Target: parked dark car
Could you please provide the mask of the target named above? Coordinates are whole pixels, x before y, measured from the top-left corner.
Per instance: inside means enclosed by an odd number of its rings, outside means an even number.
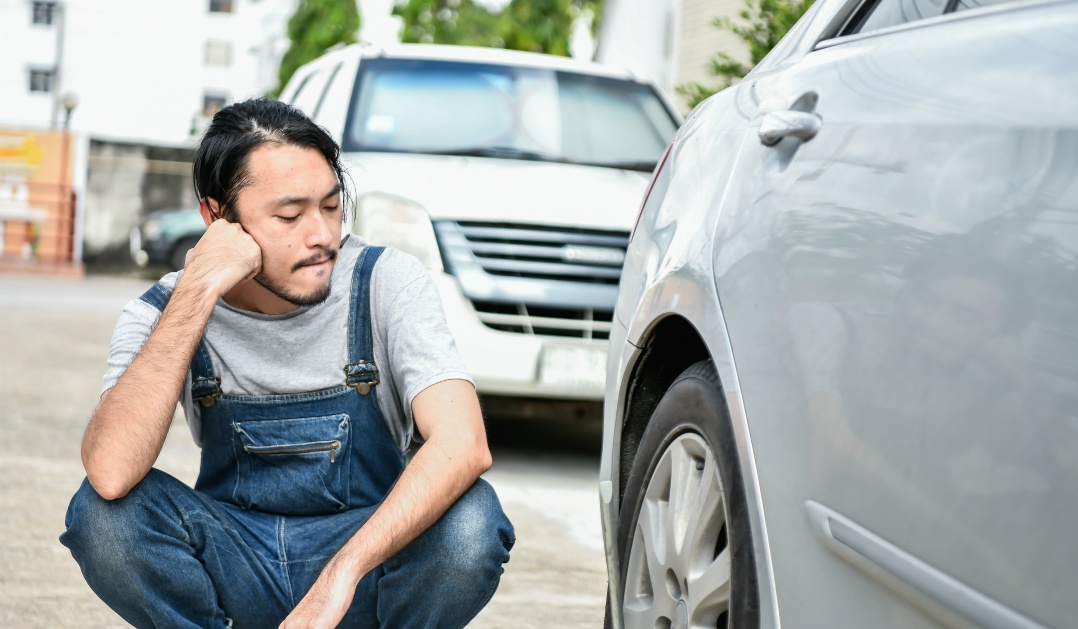
[[[150,214],[137,226],[133,228],[130,234],[130,249],[132,257],[139,266],[145,266],[149,264],[164,264],[175,270],[183,268],[187,252],[195,245],[206,230],[206,226],[197,208],[161,209]]]

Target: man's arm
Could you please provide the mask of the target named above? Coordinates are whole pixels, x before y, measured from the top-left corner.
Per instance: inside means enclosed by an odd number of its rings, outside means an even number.
[[[311,589],[281,625],[282,629],[336,627],[350,605],[358,583],[365,574],[398,552],[432,525],[492,465],[478,399],[472,384],[464,380],[447,380],[428,387],[415,397],[412,404],[416,425],[425,440],[384,501],[369,519],[328,563]]]
[[[99,495],[108,500],[124,496],[147,474],[160,453],[193,356],[217,299],[231,288],[260,270],[261,253],[256,243],[238,225],[219,220],[213,223],[189,256],[187,265],[156,327],[116,384],[103,394],[91,418],[82,442],[82,459],[89,481]]]

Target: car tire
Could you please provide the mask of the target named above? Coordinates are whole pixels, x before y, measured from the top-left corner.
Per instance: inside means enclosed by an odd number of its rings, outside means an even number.
[[[200,238],[194,237],[190,237],[179,241],[174,248],[169,259],[169,263],[172,270],[177,271],[183,269],[186,261],[186,255],[198,242]]]
[[[625,629],[703,627],[754,629],[759,626],[759,597],[750,523],[733,430],[716,370],[710,360],[694,364],[677,377],[658,404],[643,435],[627,480],[619,517],[618,540],[622,582],[622,617]]]

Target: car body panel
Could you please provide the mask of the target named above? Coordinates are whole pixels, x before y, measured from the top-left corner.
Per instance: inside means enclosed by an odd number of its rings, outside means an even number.
[[[601,479],[604,526],[616,525],[621,432],[629,377],[651,330],[666,316],[684,316],[705,339],[731,403],[745,478],[759,479],[754,540],[770,551],[770,561],[758,562],[762,598],[772,569],[774,617],[763,616],[763,626],[1067,626],[1078,613],[1074,584],[1078,423],[1074,420],[1078,294],[1074,291],[1078,254],[1078,134],[1073,113],[1078,110],[1078,6],[1033,2],[963,13],[816,44],[812,31],[798,31],[795,51],[697,108],[675,140],[665,181],[652,192],[629,250],[611,340],[624,354],[610,356]],[[814,139],[765,147],[756,135],[767,114],[790,108],[811,91],[823,126]],[[855,557],[829,539],[818,513],[864,531],[873,552],[891,546],[920,567],[902,579],[895,564]],[[798,24],[830,29],[850,4],[832,1]],[[605,532],[612,585],[617,585],[616,531]],[[957,583],[953,590],[923,587],[935,574]]]
[[[345,154],[358,195],[374,192],[405,198],[425,208],[432,220],[446,219],[488,221],[503,221],[507,215],[528,217],[530,223],[625,230],[648,180],[647,173],[625,170],[544,162],[479,157],[361,152]],[[416,177],[417,171],[423,173],[422,179]]]

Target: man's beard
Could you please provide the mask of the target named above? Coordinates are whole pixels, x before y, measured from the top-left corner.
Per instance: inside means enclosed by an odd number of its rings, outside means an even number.
[[[261,271],[252,279],[278,297],[296,306],[314,306],[325,302],[329,297],[331,290],[331,281],[327,281],[325,285],[307,294],[299,294],[278,283],[266,275],[264,271]],[[324,253],[316,254],[295,264],[290,271],[294,272],[308,264],[313,263],[323,258],[327,258],[331,261],[337,259],[338,249],[326,249]]]

